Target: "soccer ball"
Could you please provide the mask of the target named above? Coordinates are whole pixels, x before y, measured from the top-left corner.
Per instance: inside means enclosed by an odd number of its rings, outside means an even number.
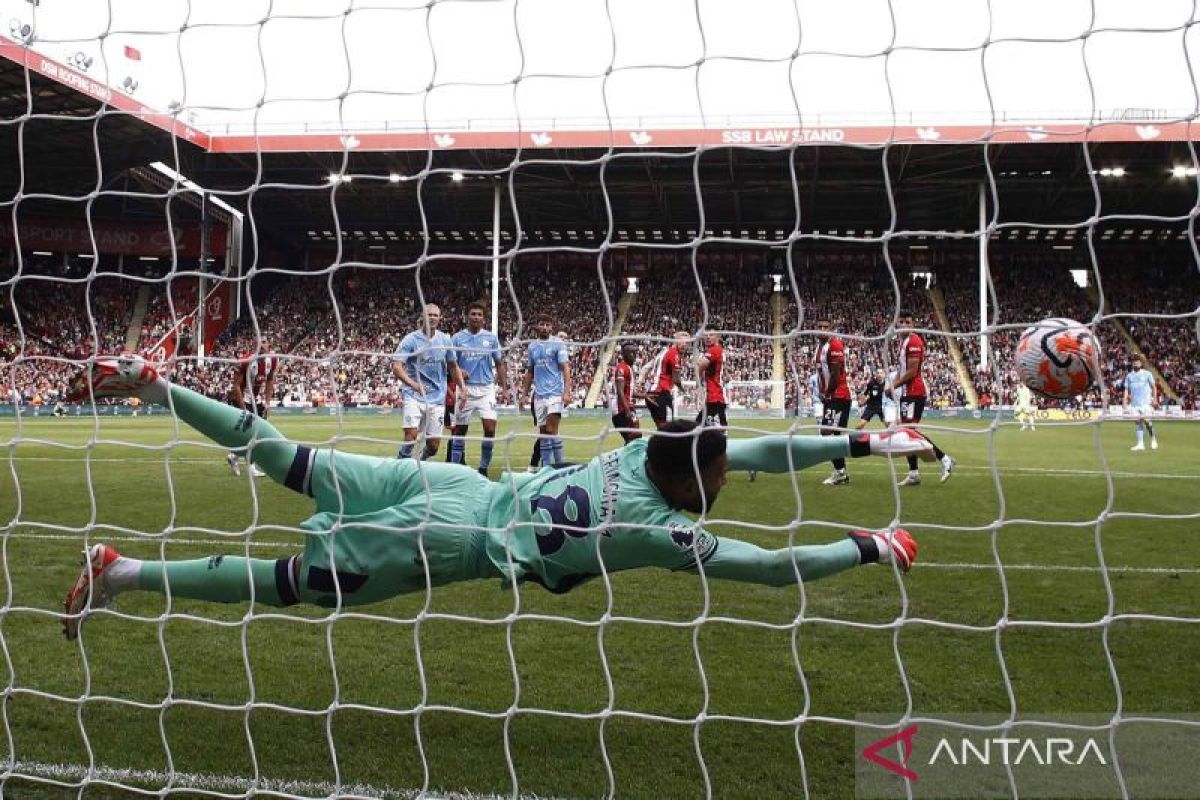
[[[1033,391],[1045,397],[1055,399],[1067,399],[1081,394],[1091,387],[1100,375],[1100,345],[1090,329],[1073,320],[1064,318],[1050,318],[1024,330],[1018,345],[1016,357],[1017,370],[1020,380]]]

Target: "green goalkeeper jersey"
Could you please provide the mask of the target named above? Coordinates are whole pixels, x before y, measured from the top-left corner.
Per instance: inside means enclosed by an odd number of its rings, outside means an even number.
[[[859,550],[848,540],[833,545],[785,547],[768,550],[740,540],[715,536],[681,513],[672,509],[646,474],[646,440],[642,439],[593,459],[587,464],[555,470],[546,469],[534,475],[507,473],[492,487],[485,555],[507,581],[533,581],[556,593],[565,592],[592,577],[627,569],[650,567],[703,572],[710,577],[780,586],[823,577],[859,564]],[[730,469],[754,469],[782,473],[852,454],[847,437],[770,436],[728,442]]]
[[[495,484],[463,465],[426,463],[320,451],[313,456],[311,487],[319,511],[302,524],[312,534],[306,539],[301,586],[319,593],[311,602],[337,603],[335,588],[347,595],[343,602],[361,604],[434,585],[498,576],[508,584],[531,581],[559,594],[601,574],[642,567],[703,571],[707,576],[781,586],[832,574],[859,563],[859,549],[849,539],[833,545],[784,547],[769,550],[735,539],[716,537],[670,507],[646,474],[646,441],[640,440],[576,466],[544,469],[536,474],[506,473]],[[847,437],[769,436],[728,442],[729,467],[782,473],[850,454]]]
[[[489,560],[507,580],[538,582],[552,592],[560,593],[602,573],[647,566],[684,569],[706,562],[717,550],[718,540],[680,513],[672,510],[646,474],[646,440],[636,440],[623,448],[603,454],[582,465],[543,470],[535,474],[506,473],[491,490],[486,550]]]

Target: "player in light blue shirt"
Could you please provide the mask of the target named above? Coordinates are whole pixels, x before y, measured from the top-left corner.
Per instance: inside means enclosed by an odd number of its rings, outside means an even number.
[[[542,467],[562,464],[564,460],[562,440],[558,438],[559,425],[563,410],[569,401],[571,390],[571,373],[566,345],[561,339],[551,336],[553,321],[549,315],[543,314],[538,317],[536,329],[539,338],[529,345],[521,392],[517,399],[522,413],[524,400],[532,386],[534,415],[541,435],[539,442]]]
[[[1152,422],[1149,418],[1152,410],[1158,404],[1157,385],[1154,376],[1144,368],[1141,358],[1135,356],[1132,361],[1131,370],[1124,379],[1124,404],[1136,418],[1136,443],[1131,449],[1135,451],[1145,450],[1144,433],[1148,428],[1150,435],[1151,449],[1159,449]]]
[[[410,458],[419,434],[423,429],[425,436],[425,446],[421,457],[426,460],[436,454],[439,449],[448,379],[452,379],[461,391],[463,383],[454,348],[448,335],[437,330],[441,317],[440,307],[429,303],[424,310],[424,327],[411,332],[403,338],[393,355],[393,374],[402,382],[404,439],[398,455],[402,458]]]
[[[472,416],[477,414],[480,418],[484,433],[481,449],[479,472],[486,476],[492,459],[497,420],[496,403],[496,383],[498,378],[500,385],[507,385],[506,367],[497,335],[483,327],[486,311],[481,303],[475,302],[468,305],[467,328],[457,332],[452,339],[466,388],[457,394],[449,452],[451,463],[465,463],[466,436]]]

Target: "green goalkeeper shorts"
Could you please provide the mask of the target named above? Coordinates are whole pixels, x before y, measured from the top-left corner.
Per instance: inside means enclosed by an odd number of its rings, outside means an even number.
[[[301,525],[309,533],[299,566],[290,570],[288,585],[280,587],[286,602],[301,602],[331,607],[368,604],[435,586],[494,574],[485,556],[484,536],[492,482],[465,465],[421,462],[411,459],[390,459],[299,447],[285,485],[313,496],[318,510]]]

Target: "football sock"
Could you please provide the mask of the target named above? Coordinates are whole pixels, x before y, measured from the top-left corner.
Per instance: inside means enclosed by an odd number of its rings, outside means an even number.
[[[835,470],[841,472],[845,471],[846,467],[846,463],[844,458],[836,458],[832,460],[832,464]]]
[[[404,459],[412,457],[412,453],[416,444],[412,442],[404,442],[399,449],[398,458]]]
[[[454,431],[455,438],[451,438],[448,450],[448,460],[452,462],[461,464],[465,463],[466,440],[458,437],[465,436],[467,431],[464,429],[455,428]]]
[[[544,466],[551,466],[555,464],[554,443],[551,437],[542,437],[539,441],[541,464]]]
[[[298,446],[288,441],[268,422],[253,414],[160,379],[140,394],[142,399],[154,402],[166,402],[168,391],[170,403],[177,417],[216,443],[235,451],[239,455],[246,455],[275,481],[284,483]]]
[[[490,466],[493,454],[494,442],[493,438],[489,436],[485,433],[485,437],[481,444],[481,456],[479,465],[480,469],[487,470]]]
[[[1146,419],[1145,424],[1151,438],[1151,439],[1155,439],[1154,427],[1152,422]]]
[[[1139,426],[1136,430],[1136,441],[1139,445],[1144,443],[1144,432],[1143,428]]]
[[[563,439],[556,437],[552,439],[554,459],[554,465],[561,465],[565,463],[564,446]]]
[[[918,461],[917,457],[913,456],[907,456],[907,461],[910,473],[918,472]]]
[[[242,557],[217,555],[208,558],[180,561],[140,561],[128,559],[138,565],[136,585],[127,587],[205,601],[232,603],[249,601],[253,595],[253,600],[274,606],[284,606],[277,580],[280,575],[286,580],[291,559],[249,559]],[[281,570],[280,561],[285,565]]]
[[[529,466],[532,467],[537,467],[541,462],[541,439],[539,439],[534,441]]]
[[[424,446],[421,458],[422,461],[428,460],[437,454],[437,448],[427,443]]]
[[[946,454],[927,436],[923,437],[933,446],[933,453],[936,459],[941,460]],[[910,458],[909,461],[911,469],[916,470],[916,458]]]

